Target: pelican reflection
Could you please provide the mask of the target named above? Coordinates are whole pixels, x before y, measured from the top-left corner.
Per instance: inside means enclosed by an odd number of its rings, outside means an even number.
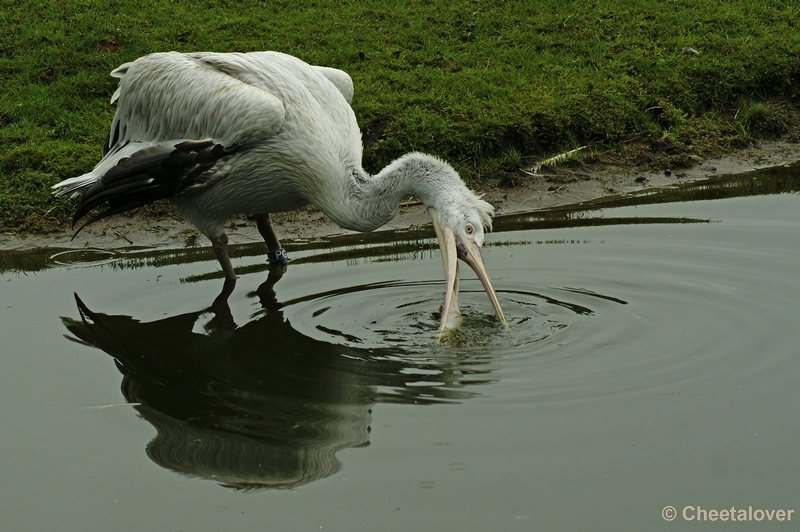
[[[101,349],[113,357],[123,377],[121,389],[125,397],[158,432],[145,451],[160,466],[189,476],[207,478],[234,489],[291,488],[333,475],[343,467],[335,454],[342,449],[369,445],[372,406],[377,402],[424,404],[461,401],[474,395],[465,385],[490,381],[488,362],[452,353],[421,356],[394,348],[356,348],[318,340],[298,332],[284,315],[273,287],[284,271],[273,267],[267,280],[255,292],[261,308],[244,326],[235,324],[227,299],[231,285],[206,309],[147,322],[123,315],[110,315],[93,311],[75,294],[81,319],[61,318],[73,340]]]

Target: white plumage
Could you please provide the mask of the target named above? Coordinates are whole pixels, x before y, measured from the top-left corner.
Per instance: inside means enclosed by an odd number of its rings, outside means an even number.
[[[228,254],[224,223],[234,214],[254,214],[269,248],[281,247],[269,223],[269,213],[288,211],[312,203],[342,228],[370,232],[394,218],[402,198],[417,196],[432,216],[439,236],[448,277],[448,289],[441,328],[453,326],[457,310],[457,270],[455,255],[467,261],[478,273],[500,318],[505,321],[479,255],[485,227],[490,229],[493,207],[468,190],[454,169],[440,159],[419,153],[406,154],[372,177],[361,168],[362,148],[360,132],[351,106],[353,86],[350,76],[337,69],[312,66],[292,56],[274,52],[185,54],[173,52],[148,55],[115,69],[111,75],[122,79],[112,99],[118,106],[104,149],[104,156],[91,172],[56,184],[56,195],[70,194],[83,197],[72,222],[76,222],[97,206],[107,205],[107,209],[86,223],[160,199],[171,198],[182,214],[210,239],[227,279],[236,279]]]

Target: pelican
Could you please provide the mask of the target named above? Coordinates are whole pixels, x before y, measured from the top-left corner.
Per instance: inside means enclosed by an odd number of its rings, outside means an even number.
[[[404,155],[373,176],[363,170],[361,134],[352,108],[353,82],[347,73],[333,68],[312,66],[292,56],[276,52],[226,53],[151,53],[110,72],[121,81],[110,102],[118,105],[100,160],[91,172],[55,184],[55,194],[82,198],[73,217],[73,226],[97,206],[107,207],[78,228],[75,234],[94,221],[159,200],[170,199],[182,215],[210,240],[227,282],[237,277],[228,255],[224,223],[235,214],[252,214],[267,245],[269,262],[280,262],[288,258],[272,228],[269,213],[285,212],[311,203],[344,229],[364,232],[375,230],[394,218],[404,197],[418,197],[432,218],[445,268],[446,288],[439,331],[455,327],[458,319],[458,259],[464,260],[478,275],[500,322],[507,323],[480,254],[485,230],[490,230],[493,207],[467,188],[456,171],[442,159],[416,152]]]

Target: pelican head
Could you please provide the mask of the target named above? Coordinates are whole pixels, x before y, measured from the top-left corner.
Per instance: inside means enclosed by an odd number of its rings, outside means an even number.
[[[491,217],[495,208],[475,194],[463,187],[463,191],[448,196],[448,200],[438,207],[428,207],[440,245],[446,281],[446,291],[439,328],[439,332],[457,327],[460,315],[458,308],[459,273],[458,266],[458,259],[463,260],[475,271],[485,290],[499,320],[507,327],[507,322],[484,264],[480,250],[484,240],[484,232],[491,229]]]

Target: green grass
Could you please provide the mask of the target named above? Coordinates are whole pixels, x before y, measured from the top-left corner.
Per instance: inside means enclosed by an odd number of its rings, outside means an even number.
[[[342,68],[350,73],[357,87],[353,105],[365,136],[365,167],[373,172],[406,151],[421,150],[448,158],[469,181],[513,171],[520,162],[591,143],[593,153],[613,154],[633,139],[654,153],[706,155],[711,146],[724,147],[791,132],[800,102],[800,4],[793,0],[572,1],[560,0],[379,2],[329,0],[280,2],[247,0],[191,2],[87,0],[0,0],[0,226],[5,230],[46,230],[66,226],[72,204],[49,196],[52,183],[88,171],[101,156],[101,146],[114,112],[108,101],[117,83],[107,75],[117,65],[155,51],[245,51],[271,49],[290,53],[312,63]]]

